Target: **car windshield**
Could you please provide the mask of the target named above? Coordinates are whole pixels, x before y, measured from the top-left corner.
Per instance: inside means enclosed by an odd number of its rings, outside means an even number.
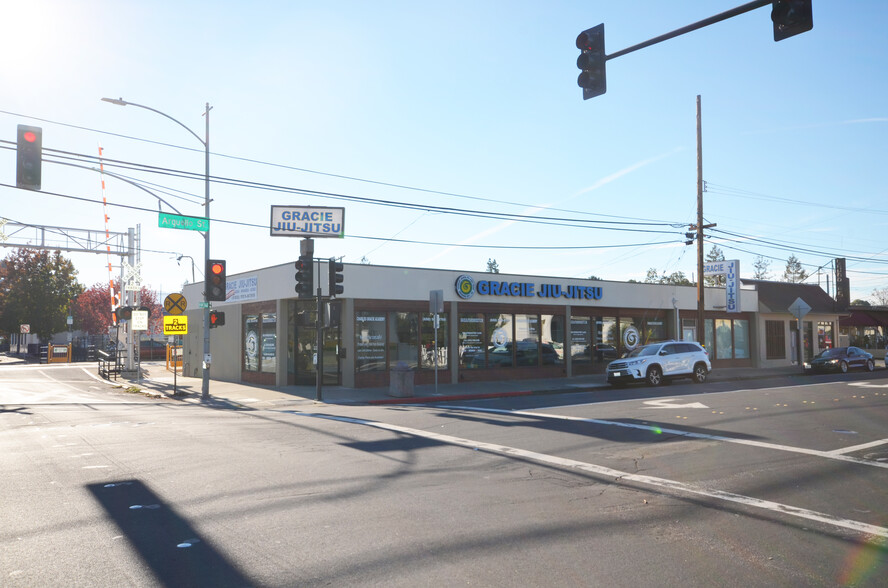
[[[830,348],[832,349],[827,349],[820,353],[820,357],[827,358],[832,357],[836,357],[841,356],[844,350],[841,348]]]
[[[648,346],[637,348],[629,353],[628,357],[634,357],[656,355],[658,350],[658,346],[652,345],[654,346]]]

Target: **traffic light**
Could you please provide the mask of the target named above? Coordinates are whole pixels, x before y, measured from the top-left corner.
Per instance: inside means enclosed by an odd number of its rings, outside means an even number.
[[[313,284],[313,259],[312,255],[301,255],[295,263],[296,272],[295,277],[296,281],[295,290],[299,298],[309,298],[313,296],[314,285]]]
[[[606,59],[604,41],[604,25],[603,23],[579,33],[576,42],[576,47],[582,51],[577,60],[577,67],[582,70],[578,78],[578,84],[583,90],[583,96],[584,100],[606,93],[606,69],[605,65]]]
[[[773,0],[771,16],[773,26],[774,42],[779,41],[813,29],[812,0]]]
[[[212,310],[209,315],[210,321],[210,328],[221,326],[225,325],[225,313],[220,311]]]
[[[39,191],[41,187],[42,149],[42,128],[24,125],[17,125],[17,152],[16,175],[16,186],[19,188]]]
[[[329,296],[332,298],[343,293],[344,288],[341,284],[344,280],[342,272],[344,268],[343,263],[335,261],[335,258],[330,258],[328,266],[329,282]]]
[[[206,269],[205,273],[206,281],[206,297],[207,301],[226,301],[226,260],[208,259],[206,263]]]

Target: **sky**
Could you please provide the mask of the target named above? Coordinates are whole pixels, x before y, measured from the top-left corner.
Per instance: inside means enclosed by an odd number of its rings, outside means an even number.
[[[770,278],[780,279],[791,254],[801,261],[813,282],[832,289],[833,259],[846,257],[852,299],[873,299],[873,291],[888,286],[888,3],[881,0],[813,0],[814,30],[774,43],[769,6],[607,61],[607,93],[584,102],[578,83],[576,35],[603,22],[608,55],[746,3],[742,0],[531,1],[268,1],[0,0],[6,55],[0,62],[0,215],[11,223],[103,232],[106,228],[98,153],[103,153],[105,174],[108,231],[140,230],[142,283],[162,296],[203,277],[204,239],[199,232],[158,227],[158,210],[203,217],[205,110],[209,103],[211,258],[226,259],[229,275],[296,261],[300,239],[269,235],[272,205],[345,207],[345,238],[315,240],[315,257],[362,263],[484,272],[491,258],[503,274],[643,281],[647,272],[696,274],[696,246],[686,246],[684,234],[697,217],[697,95],[701,101],[703,194],[707,254],[714,243],[751,279],[758,255],[770,262]],[[15,189],[15,139],[19,123],[43,128],[42,192]],[[106,254],[67,253],[86,288],[110,279]],[[150,110],[102,102],[102,97],[119,98],[165,113],[193,132]]]

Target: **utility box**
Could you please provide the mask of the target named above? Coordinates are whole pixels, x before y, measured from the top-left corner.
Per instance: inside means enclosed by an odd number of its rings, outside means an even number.
[[[414,397],[414,371],[408,367],[405,362],[399,361],[396,365],[390,372],[390,377],[389,396],[396,397]]]

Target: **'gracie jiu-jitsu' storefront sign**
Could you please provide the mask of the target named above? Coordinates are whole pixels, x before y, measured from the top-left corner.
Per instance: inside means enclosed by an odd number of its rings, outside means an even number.
[[[344,208],[330,207],[320,207],[276,206],[272,205],[271,210],[270,232],[271,236],[319,237],[344,238]]]
[[[549,283],[515,282],[492,280],[480,280],[476,282],[470,275],[460,275],[455,282],[456,293],[463,299],[468,299],[477,294],[481,296],[503,296],[576,299],[583,300],[600,300],[603,295],[603,289],[599,287],[553,284]]]

